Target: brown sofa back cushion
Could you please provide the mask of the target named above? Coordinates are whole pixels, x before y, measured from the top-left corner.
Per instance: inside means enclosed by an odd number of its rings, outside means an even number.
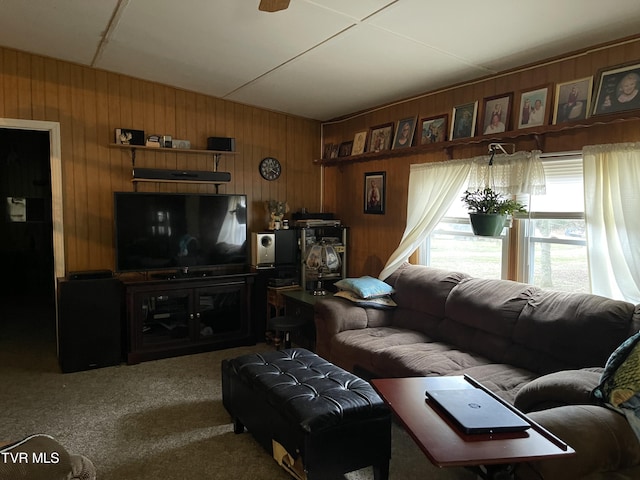
[[[389,277],[384,281],[394,287],[395,291],[393,298],[400,307],[395,310],[393,318],[393,325],[402,328],[412,329],[433,335],[438,324],[445,318],[445,304],[451,290],[463,280],[470,277],[466,274],[437,268],[421,268],[405,263],[400,267]]]
[[[428,267],[404,264],[386,280],[396,289],[393,297],[398,306],[393,315],[393,326],[420,331],[439,341],[443,341],[463,350],[479,354],[494,362],[508,364],[542,374],[558,370],[602,366],[618,345],[639,329],[640,309],[632,304],[595,295],[552,291],[513,281],[474,278],[466,274]]]

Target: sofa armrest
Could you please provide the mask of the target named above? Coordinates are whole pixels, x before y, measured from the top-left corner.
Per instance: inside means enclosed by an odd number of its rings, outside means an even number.
[[[331,339],[342,331],[367,328],[373,326],[391,325],[391,310],[383,310],[372,308],[364,308],[356,305],[344,299],[336,297],[329,297],[315,303],[316,348],[316,353],[325,358],[331,358],[330,353]]]
[[[593,404],[591,397],[591,392],[599,383],[602,369],[582,369],[580,370],[565,370],[545,375],[533,380],[522,387],[518,392],[514,400],[514,406],[524,412],[538,411],[560,406],[584,404]]]
[[[582,478],[591,474],[613,472],[640,465],[640,444],[631,427],[623,415],[604,407],[593,405],[574,405],[554,408],[532,413],[527,415],[532,419],[564,441],[576,451],[575,455],[519,464],[516,469],[516,479],[557,479]]]

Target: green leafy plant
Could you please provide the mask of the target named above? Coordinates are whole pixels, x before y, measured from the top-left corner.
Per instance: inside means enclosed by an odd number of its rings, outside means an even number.
[[[467,205],[468,211],[470,213],[509,215],[515,213],[527,213],[525,205],[512,199],[508,198],[488,187],[471,191],[467,190],[460,199]]]

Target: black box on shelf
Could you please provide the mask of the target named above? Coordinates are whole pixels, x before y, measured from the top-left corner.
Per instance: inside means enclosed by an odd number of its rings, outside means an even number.
[[[207,142],[207,149],[210,150],[223,151],[227,151],[231,152],[235,151],[235,138],[223,137],[208,137]]]
[[[145,146],[145,134],[144,130],[136,130],[132,129],[116,128],[115,131],[115,144],[132,145],[136,145]]]

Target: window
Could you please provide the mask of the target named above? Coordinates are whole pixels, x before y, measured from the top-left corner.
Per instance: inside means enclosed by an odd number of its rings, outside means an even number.
[[[504,229],[500,237],[479,237],[473,235],[466,209],[461,200],[457,200],[426,241],[419,253],[421,264],[464,272],[482,278],[508,278],[509,262],[514,262],[518,266],[515,279],[549,289],[577,292],[590,292],[585,235],[582,159],[580,154],[541,156],[546,178],[547,191],[545,195],[528,196],[517,199],[528,206],[529,213],[528,218],[520,219],[519,238],[512,243],[508,238],[516,229]],[[460,198],[466,187],[460,191]]]
[[[504,229],[501,237],[485,237],[475,236],[472,232],[468,213],[463,203],[460,199],[466,189],[466,185],[459,193],[458,198],[424,244],[420,254],[421,263],[435,267],[449,269],[466,273],[477,277],[498,279],[506,277],[506,273],[508,253],[508,229]]]
[[[519,276],[526,282],[549,289],[586,293],[590,292],[584,217],[584,202],[582,168],[582,159],[580,155],[550,156],[541,158],[545,172],[547,195],[531,196],[529,208],[529,220],[524,231],[522,242],[525,259]]]

